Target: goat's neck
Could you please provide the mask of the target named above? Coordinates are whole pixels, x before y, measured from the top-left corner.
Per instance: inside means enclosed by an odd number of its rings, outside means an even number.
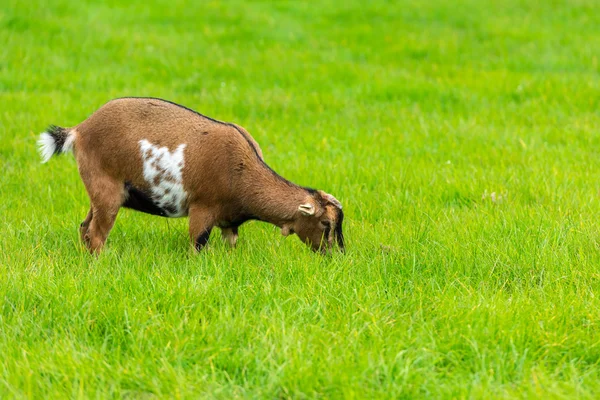
[[[245,189],[245,206],[254,217],[260,220],[268,222],[280,227],[293,220],[298,210],[299,205],[305,203],[310,194],[307,190],[286,180],[272,171],[271,172],[266,166],[252,174],[251,179],[246,182]]]

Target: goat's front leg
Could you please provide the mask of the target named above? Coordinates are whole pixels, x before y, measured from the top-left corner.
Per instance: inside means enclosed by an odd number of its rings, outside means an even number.
[[[214,216],[210,209],[196,205],[191,205],[189,209],[189,232],[191,241],[193,246],[196,251],[200,251],[207,245],[214,223]]]
[[[225,241],[232,247],[235,247],[238,239],[238,227],[236,226],[237,227],[225,228],[221,228],[222,236]]]

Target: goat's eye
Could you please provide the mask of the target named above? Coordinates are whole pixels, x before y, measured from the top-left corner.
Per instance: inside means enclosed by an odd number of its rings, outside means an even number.
[[[326,227],[330,227],[331,225],[330,221],[320,221],[323,226]]]

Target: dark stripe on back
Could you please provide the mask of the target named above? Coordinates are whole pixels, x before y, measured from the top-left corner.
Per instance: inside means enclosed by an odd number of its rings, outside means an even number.
[[[316,190],[311,188],[300,186],[293,183],[283,177],[273,170],[260,156],[256,148],[250,139],[236,126],[234,124],[222,121],[209,117],[183,105],[167,100],[161,98],[149,97],[138,97],[132,96],[130,97],[122,97],[118,99],[144,99],[161,101],[181,108],[191,112],[201,117],[216,123],[234,128],[246,141],[254,152],[258,160],[276,177],[292,187],[299,187],[307,191],[314,196]]]
[[[161,98],[147,97],[122,97],[118,99],[142,99],[155,100],[167,103],[186,110],[191,112],[201,117],[209,120],[215,123],[231,127],[235,129],[244,137],[259,159],[260,157],[257,150],[254,145],[240,129],[234,125],[234,124],[218,120],[200,113],[192,109],[180,104],[167,100]]]

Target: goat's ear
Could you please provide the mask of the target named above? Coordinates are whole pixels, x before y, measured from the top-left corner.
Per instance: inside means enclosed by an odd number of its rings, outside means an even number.
[[[341,210],[342,209],[342,205],[341,204],[334,196],[323,191],[319,191],[320,195],[329,203],[333,205]]]
[[[312,204],[308,203],[304,204],[301,204],[298,209],[300,212],[302,214],[306,216],[311,216],[315,214],[315,208]]]

